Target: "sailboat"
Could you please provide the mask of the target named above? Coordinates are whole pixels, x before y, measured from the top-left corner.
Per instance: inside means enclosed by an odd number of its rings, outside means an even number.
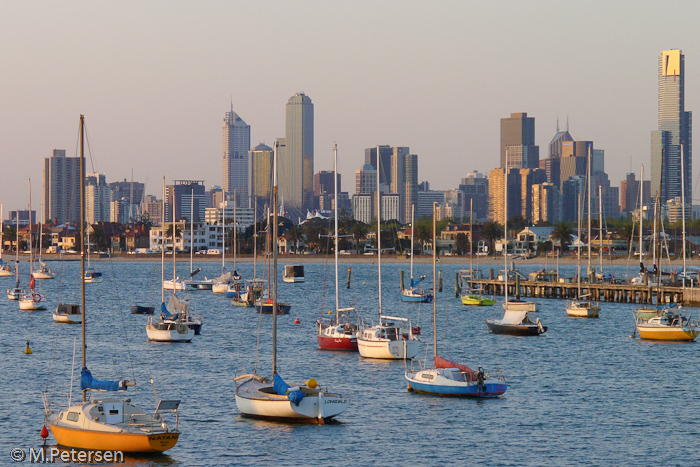
[[[587,318],[590,317],[598,317],[599,307],[588,300],[581,300],[586,297],[581,296],[581,244],[580,240],[581,236],[581,226],[582,204],[581,196],[579,196],[578,229],[577,235],[579,240],[577,243],[577,292],[576,299],[568,301],[566,308],[567,315],[573,317]],[[591,241],[590,220],[589,225],[588,243],[590,248]],[[590,201],[589,203],[589,219],[590,217]],[[589,159],[590,157],[590,147],[589,149]],[[589,255],[589,263],[590,261],[590,253]]]
[[[261,298],[264,286],[263,280],[257,278],[257,220],[255,220],[253,227],[254,228],[253,239],[253,279],[244,280],[244,290],[240,290],[237,296],[234,296],[231,301],[232,305],[237,306],[253,307],[256,301]],[[257,217],[257,199],[256,197],[254,211]]]
[[[54,279],[56,275],[54,271],[49,268],[42,260],[43,242],[43,227],[45,218],[44,207],[44,202],[41,203],[42,209],[42,214],[40,226],[39,243],[39,268],[35,269],[32,273],[36,280],[43,280]]]
[[[219,294],[225,294],[229,287],[230,283],[240,279],[236,271],[232,272],[226,270],[225,263],[226,239],[226,222],[225,215],[227,206],[226,193],[224,190],[222,205],[222,275],[213,279],[212,292]]]
[[[15,228],[16,233],[15,248],[16,255],[15,262],[14,273],[16,281],[15,282],[15,287],[7,290],[7,294],[8,300],[19,300],[25,293],[24,289],[20,288],[19,269],[19,218]]]
[[[95,270],[90,264],[90,252],[91,248],[90,241],[90,230],[92,226],[88,225],[87,232],[87,258],[88,266],[85,270],[84,275],[84,279],[85,283],[98,283],[102,282],[103,278],[102,273]]]
[[[547,327],[542,325],[538,317],[534,322],[530,317],[530,312],[535,310],[534,303],[517,300],[512,305],[508,300],[508,279],[507,254],[507,238],[508,174],[508,169],[504,169],[504,248],[504,302],[503,306],[504,310],[504,315],[502,319],[486,319],[486,323],[489,330],[495,334],[528,335],[538,335],[547,331]]]
[[[381,194],[379,182],[379,161],[377,167],[377,233],[378,275],[378,311],[379,321],[377,325],[363,327],[358,334],[358,349],[362,357],[381,359],[412,359],[418,354],[420,343],[409,320],[405,318],[382,315],[381,258]],[[434,250],[437,245],[433,245]]]
[[[82,401],[72,405],[69,392],[68,408],[55,412],[45,391],[43,395],[46,420],[58,445],[69,448],[97,451],[113,450],[125,452],[161,452],[174,447],[180,436],[177,411],[180,400],[158,400],[158,405],[153,413],[148,413],[127,399],[123,399],[109,395],[90,399],[91,391],[107,391],[111,393],[122,392],[136,383],[127,380],[115,381],[100,381],[93,378],[86,361],[86,320],[82,319],[82,359],[81,382]],[[80,135],[81,212],[85,213],[84,163],[84,119],[81,114],[80,123]],[[85,319],[85,258],[81,254],[81,307]],[[165,422],[163,415],[167,411],[173,411],[177,417],[174,429]],[[85,232],[85,222],[80,222],[81,240]]]
[[[476,294],[470,289],[468,293],[461,295],[460,299],[463,305],[468,306],[491,306],[495,304],[495,300],[485,297],[480,293]],[[469,275],[474,277],[473,256],[473,198],[470,201],[470,236],[469,240],[470,252],[470,268]]]
[[[9,277],[15,275],[15,272],[12,266],[2,260],[2,253],[4,249],[4,214],[3,205],[4,204],[0,203],[0,277]]]
[[[497,397],[506,392],[507,388],[505,380],[502,375],[497,379],[489,376],[483,368],[479,367],[477,371],[473,370],[466,366],[444,359],[438,355],[437,346],[437,299],[433,299],[433,323],[434,335],[433,344],[435,368],[416,370],[406,370],[405,377],[408,382],[408,390],[421,393],[444,396],[491,397]],[[433,203],[433,246],[436,241],[436,209],[437,203]],[[433,289],[436,290],[436,251],[433,247]]]
[[[30,195],[29,200],[29,237],[30,263],[30,273],[29,292],[22,295],[19,299],[19,309],[26,311],[46,310],[47,308],[45,297],[36,290],[36,283],[33,274],[31,273],[33,265],[32,225],[31,216],[31,179],[29,182],[29,191]]]
[[[425,276],[421,276],[418,281],[414,282],[413,272],[414,244],[415,221],[414,219],[415,205],[412,203],[411,224],[411,245],[410,278],[410,287],[401,290],[401,299],[405,302],[421,302],[428,303],[433,300],[433,295],[431,291],[427,291],[420,288],[418,286],[425,278]]]
[[[353,351],[358,349],[357,342],[357,332],[358,328],[356,324],[350,322],[349,317],[349,313],[355,310],[353,307],[345,308],[339,308],[339,285],[338,268],[339,246],[338,217],[338,200],[337,183],[334,182],[334,203],[335,207],[334,218],[334,245],[335,275],[335,320],[331,321],[322,319],[317,320],[318,332],[318,342],[319,348],[327,350],[348,350]],[[334,146],[334,172],[337,182],[337,145]]]
[[[147,322],[146,330],[149,340],[160,342],[190,342],[195,334],[195,330],[186,324],[182,319],[187,313],[188,303],[177,298],[174,291],[166,307],[164,296],[164,276],[165,236],[163,234],[161,248],[161,312],[159,316],[149,316]],[[163,198],[162,221],[161,225],[165,228],[165,177],[163,177]],[[174,232],[173,233],[173,250],[175,249]]]
[[[194,190],[192,190],[191,197],[190,229],[190,278],[184,281],[184,284],[187,290],[211,290],[213,283],[213,281],[206,278],[203,280],[197,280],[193,278],[201,271],[201,267],[193,270],[194,239]]]
[[[185,283],[176,276],[176,238],[177,234],[176,211],[176,197],[173,193],[173,211],[172,234],[172,246],[173,268],[173,279],[163,280],[163,288],[167,290],[172,290],[174,291],[187,289]],[[165,239],[165,232],[163,232],[164,237]]]
[[[322,423],[342,413],[349,405],[349,399],[339,394],[328,392],[319,386],[314,379],[292,386],[286,383],[277,372],[277,232],[277,197],[278,193],[277,176],[277,142],[273,154],[273,234],[275,247],[273,251],[274,265],[273,271],[274,275],[272,297],[273,308],[272,319],[272,380],[253,373],[236,377],[235,401],[240,412],[245,416],[264,418],[276,420],[306,421]]]

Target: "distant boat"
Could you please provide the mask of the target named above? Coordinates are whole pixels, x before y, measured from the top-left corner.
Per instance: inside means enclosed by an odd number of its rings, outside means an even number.
[[[598,318],[599,306],[588,300],[583,299],[591,295],[582,296],[581,291],[581,244],[580,240],[577,244],[577,294],[575,300],[569,300],[566,306],[566,311],[568,316],[582,318]],[[581,231],[582,201],[579,195],[578,229],[577,236],[581,239]],[[590,237],[590,183],[586,177],[589,188],[589,237]],[[590,246],[591,242],[589,238],[588,244],[589,246],[589,271],[590,269]],[[590,147],[588,157],[590,166]]]
[[[466,293],[461,295],[460,299],[463,305],[468,306],[492,306],[495,304],[495,300],[483,296],[481,289],[477,295],[471,288]],[[470,201],[470,239],[469,243],[470,251],[470,269],[468,272],[470,278],[473,279],[475,275],[475,271],[473,265],[473,251],[472,247],[473,231],[473,200]],[[478,261],[477,263],[477,269],[478,267]]]
[[[674,309],[667,309],[664,313],[646,320],[637,317],[635,323],[636,329],[642,339],[668,341],[692,341],[696,339],[700,333],[700,328],[696,322],[685,317],[678,311],[679,307]]]
[[[19,301],[19,309],[25,311],[47,310],[46,298],[36,290],[36,284],[35,279],[32,273],[33,261],[32,232],[31,220],[29,226],[29,232],[30,240],[29,244],[30,254],[30,260],[29,267],[30,273],[29,292],[20,296]],[[31,181],[29,181],[30,194],[29,199],[29,210],[31,213]]]
[[[491,333],[498,334],[523,335],[523,336],[538,335],[547,331],[547,327],[542,325],[538,317],[534,322],[530,317],[530,313],[537,310],[536,303],[519,300],[508,301],[508,283],[507,250],[508,246],[507,237],[507,197],[508,182],[507,184],[508,168],[505,172],[506,183],[504,183],[504,261],[505,268],[503,272],[504,286],[504,304],[503,302],[504,315],[502,319],[486,319],[486,324]]]
[[[150,306],[146,306],[132,305],[134,306],[130,306],[130,313],[135,314],[141,314],[152,315],[154,312],[154,307]]]
[[[303,265],[286,265],[283,276],[283,281],[287,283],[305,282],[305,273]]]
[[[71,324],[78,324],[82,322],[82,314],[79,305],[73,304],[58,304],[56,310],[52,314],[53,320],[58,323]]]
[[[405,302],[431,302],[433,299],[433,295],[432,291],[428,291],[420,288],[418,286],[426,277],[422,276],[414,283],[413,268],[414,246],[414,239],[415,219],[414,221],[415,204],[412,204],[411,225],[411,243],[410,266],[410,287],[401,290],[401,299]],[[403,288],[403,279],[401,284]]]
[[[15,275],[15,272],[12,266],[2,260],[2,255],[4,247],[4,218],[3,205],[4,204],[0,203],[0,277],[9,277]]]

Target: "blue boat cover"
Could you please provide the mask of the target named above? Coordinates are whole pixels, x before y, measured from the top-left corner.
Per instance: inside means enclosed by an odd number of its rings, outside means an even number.
[[[273,390],[279,395],[287,395],[288,399],[297,406],[298,406],[301,401],[304,397],[303,393],[299,391],[289,391],[290,387],[279,375],[275,374],[273,380]]]
[[[171,315],[166,306],[162,301],[161,306],[161,312],[165,318],[170,318],[171,316]]]
[[[126,385],[121,381],[102,381],[93,379],[91,372],[84,366],[81,371],[81,389],[85,390],[89,389],[107,391],[117,391],[126,390]]]

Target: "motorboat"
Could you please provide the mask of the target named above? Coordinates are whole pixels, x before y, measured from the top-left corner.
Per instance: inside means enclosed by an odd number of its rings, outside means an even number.
[[[284,282],[289,283],[305,282],[305,273],[303,265],[286,265],[284,270],[283,279]]]
[[[58,323],[71,324],[78,324],[82,322],[82,314],[79,305],[75,304],[58,304],[56,310],[52,314],[53,320]]]

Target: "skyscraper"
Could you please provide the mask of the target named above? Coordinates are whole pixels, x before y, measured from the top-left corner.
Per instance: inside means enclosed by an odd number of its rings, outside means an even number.
[[[683,195],[686,204],[691,204],[692,180],[692,113],[685,111],[685,102],[684,88],[685,80],[684,57],[681,50],[663,50],[659,58],[658,79],[658,130],[651,132],[651,161],[652,169],[651,192],[652,199],[658,194],[662,203],[681,196],[681,176],[684,180],[684,191]],[[683,174],[681,174],[681,144],[683,148]]]
[[[86,188],[86,220],[91,223],[104,222],[111,222],[111,188],[106,182],[106,174],[92,173],[86,175],[85,190]]]
[[[501,137],[500,148],[501,168],[539,168],[539,147],[535,145],[535,121],[534,117],[528,117],[526,113],[511,113],[510,118],[501,118]]]
[[[300,217],[305,216],[305,211],[313,209],[314,142],[314,107],[310,98],[302,93],[297,93],[289,99],[286,105],[286,130],[285,147],[280,147],[278,151],[278,170],[280,194],[284,201],[285,209],[289,211],[291,216]]]
[[[253,203],[250,207],[254,207],[256,199],[258,211],[256,214],[264,212],[265,206],[269,204],[271,200],[273,161],[273,149],[262,143],[251,150],[249,154],[249,192]]]
[[[238,206],[248,206],[249,201],[248,172],[248,154],[250,150],[250,126],[245,123],[233,110],[231,105],[231,112],[226,112],[223,122],[223,189],[228,193],[232,193],[236,189],[237,199]]]
[[[62,224],[66,222],[77,223],[80,219],[80,157],[67,157],[64,149],[54,149],[52,157],[44,159],[44,173],[43,194],[46,219]]]

